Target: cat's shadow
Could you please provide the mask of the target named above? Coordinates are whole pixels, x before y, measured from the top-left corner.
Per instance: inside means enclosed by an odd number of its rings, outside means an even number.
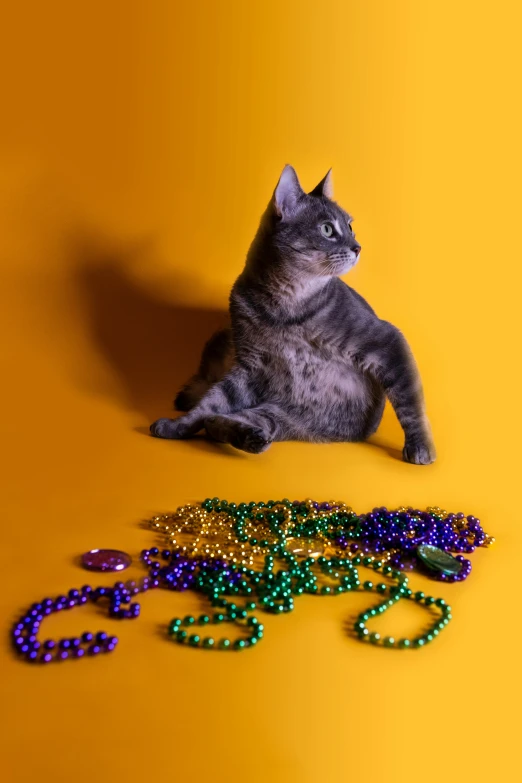
[[[148,424],[164,415],[172,415],[174,395],[196,370],[203,346],[212,333],[227,322],[227,313],[224,309],[190,306],[182,301],[189,286],[195,287],[198,283],[169,273],[168,288],[169,297],[162,298],[133,272],[132,268],[135,263],[124,254],[92,247],[84,242],[76,252],[75,285],[80,305],[92,340],[104,363],[110,370],[112,377],[94,380],[84,376],[83,382],[91,387],[96,384],[94,390],[117,398],[118,403],[143,415]],[[147,427],[136,427],[137,432],[148,432]]]

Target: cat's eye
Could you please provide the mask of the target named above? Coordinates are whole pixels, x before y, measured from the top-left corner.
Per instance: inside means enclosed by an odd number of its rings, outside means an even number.
[[[321,224],[320,229],[323,236],[327,238],[331,238],[333,236],[334,232],[334,228],[333,224],[329,222],[324,222],[326,223]]]

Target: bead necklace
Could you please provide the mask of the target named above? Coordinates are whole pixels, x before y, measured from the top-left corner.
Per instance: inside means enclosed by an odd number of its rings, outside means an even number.
[[[102,631],[54,641],[39,642],[36,635],[45,616],[90,602],[106,602],[110,618],[130,619],[139,617],[140,605],[132,599],[138,594],[159,587],[176,591],[190,589],[206,595],[215,611],[209,616],[174,618],[168,626],[171,638],[178,643],[207,649],[240,650],[255,646],[263,638],[264,628],[253,610],[277,614],[292,611],[295,597],[303,594],[334,595],[355,591],[376,592],[382,600],[356,616],[352,632],[361,640],[391,648],[421,648],[435,639],[451,620],[451,610],[444,600],[412,591],[402,569],[417,567],[437,579],[460,582],[470,574],[471,564],[461,554],[492,543],[475,517],[447,513],[434,506],[422,511],[404,507],[391,511],[381,507],[358,517],[346,503],[284,500],[239,505],[215,498],[198,505],[182,506],[173,514],[154,517],[148,524],[168,542],[167,548],[150,547],[140,554],[148,574],[139,585],[135,582],[116,582],[113,587],[83,587],[53,599],[47,598],[31,606],[12,629],[12,641],[18,653],[28,661],[47,663],[114,651],[119,639]],[[413,600],[430,611],[431,623],[429,630],[411,639],[382,638],[366,624],[404,599]],[[231,623],[244,633],[240,638],[215,638],[207,629]],[[388,582],[361,581],[358,569],[361,565],[383,576]],[[195,632],[195,627],[205,628],[205,636]]]

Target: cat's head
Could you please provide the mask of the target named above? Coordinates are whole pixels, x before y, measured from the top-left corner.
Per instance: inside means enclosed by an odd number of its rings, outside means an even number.
[[[309,194],[302,189],[293,166],[287,165],[283,170],[273,196],[270,208],[272,212],[272,240],[281,258],[289,258],[293,267],[304,273],[321,276],[338,276],[344,274],[357,262],[361,247],[357,241],[351,225],[353,218],[332,200],[333,194],[331,170]]]

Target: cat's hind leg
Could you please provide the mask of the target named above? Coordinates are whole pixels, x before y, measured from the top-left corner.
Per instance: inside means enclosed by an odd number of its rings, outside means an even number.
[[[164,418],[158,420],[151,425],[150,430],[155,437],[171,439],[183,439],[192,437],[204,428],[206,419],[215,415],[227,415],[235,412],[254,407],[257,403],[257,399],[249,379],[249,375],[243,367],[236,365],[223,379],[213,384],[200,401],[184,415],[176,419]]]
[[[178,393],[174,401],[174,406],[176,410],[184,412],[190,411],[197,405],[213,384],[221,380],[232,367],[235,355],[231,328],[226,328],[215,333],[206,344],[203,351],[198,371]]]
[[[222,443],[227,443],[238,449],[249,453],[258,454],[266,451],[273,441],[286,439],[290,434],[286,425],[284,412],[275,404],[264,404],[254,408],[243,410],[232,414],[211,416],[205,419],[205,429],[210,438]]]

